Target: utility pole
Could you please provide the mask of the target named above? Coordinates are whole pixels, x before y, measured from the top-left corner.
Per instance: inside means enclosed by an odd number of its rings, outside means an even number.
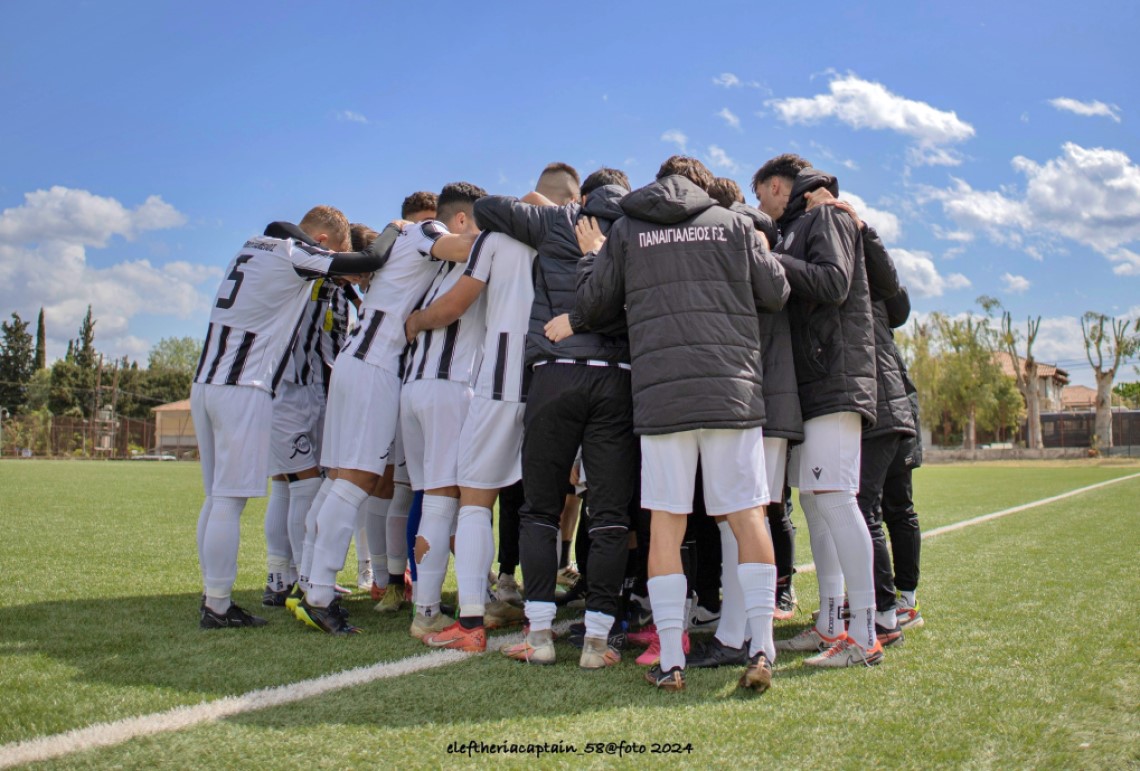
[[[91,452],[93,456],[96,448],[95,446],[98,441],[98,419],[101,384],[101,377],[103,365],[103,358],[101,353],[100,355],[96,375],[95,387],[93,393],[93,407],[89,421],[89,425],[93,427],[94,431],[90,438],[91,444]]]
[[[112,423],[112,430],[111,439],[112,453],[117,452],[118,446],[117,444],[119,423],[119,418],[117,414],[117,390],[119,378],[119,363],[116,359],[113,370],[112,397],[112,409],[111,413]]]

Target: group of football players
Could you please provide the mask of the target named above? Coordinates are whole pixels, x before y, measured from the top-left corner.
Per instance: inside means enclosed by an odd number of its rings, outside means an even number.
[[[666,159],[653,182],[634,191],[622,171],[603,167],[583,179],[566,163],[551,163],[523,199],[493,195],[466,181],[406,197],[399,217],[377,231],[328,206],[315,206],[298,223],[274,222],[238,250],[218,291],[190,396],[206,495],[198,521],[198,551],[204,586],[199,625],[206,629],[265,625],[230,599],[237,572],[240,515],[248,499],[270,492],[265,523],[268,575],[262,604],[287,607],[299,621],[333,635],[355,634],[336,582],[355,535],[360,580],[384,613],[415,605],[409,633],[430,647],[486,651],[489,630],[526,622],[522,640],[502,646],[503,655],[528,664],[555,664],[554,616],[570,596],[585,598],[585,618],[568,629],[583,669],[611,668],[627,646],[642,645],[647,681],[663,690],[683,689],[685,667],[739,666],[741,688],[767,690],[778,650],[810,652],[806,666],[876,665],[907,629],[922,625],[916,599],[920,535],[911,497],[911,470],[921,462],[916,398],[890,331],[906,321],[910,304],[882,241],[839,195],[837,180],[789,153],[765,162],[751,180],[760,208],[748,207],[738,186],[685,155]],[[796,487],[809,529],[821,607],[814,624],[790,639],[774,641],[772,621],[795,613],[790,487]],[[578,583],[561,596],[575,501],[584,500],[577,533]],[[440,604],[451,555],[458,589],[456,608]],[[500,510],[499,572],[494,573],[496,499]],[[689,632],[716,628],[713,636],[690,645]]]

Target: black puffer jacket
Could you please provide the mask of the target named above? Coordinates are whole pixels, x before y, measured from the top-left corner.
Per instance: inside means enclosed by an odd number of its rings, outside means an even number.
[[[764,435],[799,442],[803,440],[803,426],[791,344],[791,335],[787,309],[778,312],[758,314],[763,374],[763,393],[765,402],[766,420],[764,427]],[[778,232],[770,216],[744,203],[734,203],[729,209],[750,218],[757,230],[764,233],[770,245],[778,241]]]
[[[718,206],[709,195],[686,178],[671,175],[632,193],[621,202],[627,216],[615,222],[599,255],[582,260],[577,307],[570,319],[575,328],[595,328],[610,323],[626,309],[630,335],[635,434],[664,434],[700,428],[746,428],[763,425],[765,417],[757,308],[773,312],[782,308],[790,290],[779,265],[761,245],[751,220]]]
[[[612,222],[623,215],[619,203],[628,192],[619,186],[608,185],[596,189],[589,194],[584,207],[576,203],[555,207],[530,205],[507,196],[487,196],[477,201],[474,208],[476,219],[481,229],[505,233],[537,250],[538,254],[534,264],[535,293],[526,345],[526,362],[528,366],[553,359],[598,360],[614,363],[630,363],[630,355],[624,312],[596,331],[576,334],[558,343],[551,342],[545,335],[544,327],[552,318],[572,310],[575,303],[578,263],[582,256],[574,228],[580,216],[587,215],[597,218],[602,231],[607,233]]]
[[[774,249],[793,289],[788,308],[801,409],[804,420],[840,412],[855,412],[863,416],[866,426],[876,421],[877,389],[872,310],[862,243],[858,229],[849,215],[831,206],[821,206],[806,212],[804,194],[824,186],[838,196],[837,179],[810,167],[798,173],[787,208],[778,223],[782,237]]]
[[[909,294],[900,286],[894,264],[876,232],[870,226],[865,226],[863,237],[864,254],[871,287],[877,382],[876,423],[863,432],[867,438],[889,433],[897,433],[914,436],[915,426],[891,329],[905,324],[910,312]]]

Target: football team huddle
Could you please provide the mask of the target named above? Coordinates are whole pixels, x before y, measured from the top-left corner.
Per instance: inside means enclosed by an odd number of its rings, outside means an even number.
[[[244,244],[229,265],[215,299],[190,398],[206,495],[198,521],[198,552],[204,586],[199,625],[205,629],[265,625],[230,599],[237,572],[240,515],[248,499],[270,492],[265,523],[269,573],[262,604],[287,607],[298,621],[333,635],[355,634],[336,581],[355,536],[360,584],[387,614],[413,603],[410,634],[430,647],[484,652],[490,629],[525,623],[521,641],[503,645],[501,654],[526,664],[554,664],[557,607],[584,602],[584,618],[567,630],[584,670],[610,668],[628,647],[641,646],[647,681],[663,691],[684,689],[686,667],[737,666],[740,687],[761,693],[770,686],[777,650],[811,652],[802,662],[811,667],[872,666],[922,620],[916,600],[920,537],[910,473],[921,462],[916,394],[891,335],[909,316],[909,298],[878,235],[839,194],[837,180],[788,153],[763,163],[751,181],[760,208],[748,207],[739,187],[688,156],[669,157],[650,184],[633,191],[625,172],[602,167],[582,180],[573,166],[552,162],[523,199],[491,194],[465,181],[406,197],[399,217],[377,232],[329,206],[315,206],[298,223],[274,222]],[[792,638],[775,641],[772,622],[796,611],[790,488],[796,488],[809,530],[821,605],[814,624]],[[458,589],[455,608],[440,603],[451,555]],[[499,508],[498,572],[493,512]],[[578,569],[568,564],[574,540]]]

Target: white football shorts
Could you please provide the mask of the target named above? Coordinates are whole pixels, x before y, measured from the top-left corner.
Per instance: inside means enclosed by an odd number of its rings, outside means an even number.
[[[474,396],[459,438],[458,485],[465,487],[484,489],[502,489],[521,479],[521,452],[525,403],[496,400]]]
[[[270,475],[298,473],[318,466],[320,457],[321,426],[325,403],[325,394],[322,386],[281,382],[273,402]]]
[[[783,496],[788,454],[788,440],[784,438],[764,436],[763,441],[764,465],[769,493],[769,503],[781,503]]]
[[[788,464],[788,483],[802,492],[823,492],[828,491],[857,493],[859,489],[861,458],[862,419],[859,414],[852,412],[840,412],[811,419],[804,422],[804,442],[792,448]]]
[[[351,356],[342,355],[337,358],[330,383],[321,452],[321,466],[332,469],[355,469],[382,475],[388,462],[398,423],[401,382],[396,374]]]
[[[197,438],[205,495],[249,498],[266,496],[270,461],[270,442],[273,412],[272,397],[267,391],[251,386],[194,383],[191,392],[191,412]]]
[[[678,514],[692,513],[696,471],[699,458],[701,462],[705,507],[709,515],[720,516],[767,504],[769,500],[765,462],[762,427],[744,429],[700,429],[666,434],[641,436],[642,462],[642,508]]]
[[[472,397],[472,389],[468,384],[444,380],[426,379],[404,384],[400,403],[400,427],[408,473],[413,490],[428,490],[457,485],[458,475],[459,440]]]

